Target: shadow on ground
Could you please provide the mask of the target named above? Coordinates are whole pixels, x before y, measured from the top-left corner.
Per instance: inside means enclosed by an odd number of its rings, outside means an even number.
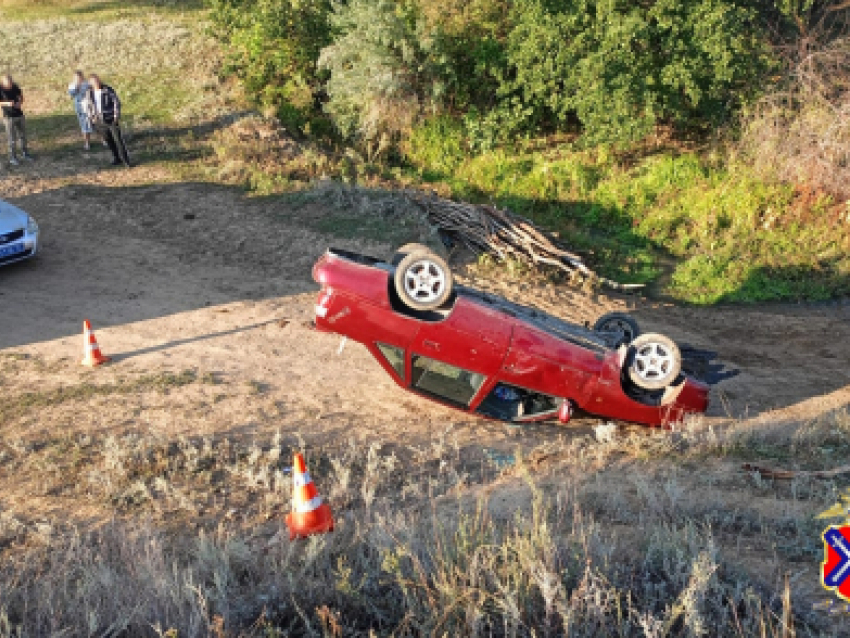
[[[323,235],[288,223],[280,200],[246,198],[241,190],[200,183],[183,183],[135,187],[66,186],[10,200],[36,217],[40,224],[42,244],[37,258],[0,269],[0,349],[77,334],[81,320],[87,318],[101,326],[129,323],[229,302],[287,296],[316,289],[310,278],[312,264],[327,246]]]
[[[135,126],[136,118],[129,104],[122,127],[132,156],[140,162],[176,159],[191,159],[203,153],[203,148],[199,143],[220,130],[226,128],[252,112],[246,111],[233,112],[204,122],[190,123],[184,126],[163,126],[149,125],[139,128]],[[82,157],[83,138],[70,99],[67,112],[44,115],[31,115],[27,117],[27,132],[31,144],[45,161],[53,162]],[[73,167],[77,175],[101,169],[103,164],[96,161]],[[100,153],[108,159],[108,150],[101,147],[101,137],[96,131],[92,136],[94,154]],[[190,134],[193,148],[179,145]]]

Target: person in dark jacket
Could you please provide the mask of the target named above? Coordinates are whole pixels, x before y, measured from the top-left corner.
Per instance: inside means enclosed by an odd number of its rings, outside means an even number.
[[[112,165],[126,164],[127,168],[131,166],[129,155],[120,126],[121,104],[116,92],[109,86],[102,83],[100,79],[96,74],[92,74],[89,79],[85,100],[85,107],[94,128],[101,132],[106,143],[113,155]]]
[[[19,86],[15,83],[10,75],[3,75],[0,79],[0,105],[7,135],[9,151],[9,163],[16,166],[18,162],[16,155],[16,142],[20,141],[21,157],[28,160],[32,159],[27,152],[27,145],[24,114],[22,108],[23,100],[23,94]]]

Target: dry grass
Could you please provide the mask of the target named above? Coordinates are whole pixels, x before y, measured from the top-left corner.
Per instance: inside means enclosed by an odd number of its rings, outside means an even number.
[[[75,69],[96,72],[119,91],[128,113],[138,114],[141,120],[169,118],[179,122],[204,112],[208,104],[203,100],[205,85],[214,78],[217,59],[214,46],[183,20],[154,13],[146,17],[120,18],[104,22],[61,17],[27,21],[24,27],[14,21],[0,26],[0,33],[7,44],[0,55],[0,67],[10,72],[18,79],[28,96],[28,108],[31,113],[66,113],[73,119],[73,108],[65,90]]]
[[[229,125],[214,132],[209,139],[210,154],[204,164],[214,181],[245,186],[258,194],[268,194],[299,190],[316,178],[340,175],[342,164],[329,153],[321,149],[315,143],[295,141],[275,118],[266,118],[254,113],[246,113],[243,117],[235,118]]]
[[[756,166],[788,182],[809,185],[843,199],[850,197],[850,156],[848,152],[850,139],[850,40],[844,39],[833,42],[807,54],[793,65],[780,89],[769,94],[760,102],[747,123],[741,145],[746,155],[753,160]]]
[[[14,5],[9,11],[21,10],[24,21],[8,20],[0,23],[0,38],[5,43],[0,56],[0,70],[11,73],[24,90],[29,134],[37,153],[80,152],[79,131],[71,100],[65,91],[75,69],[98,73],[104,81],[116,89],[122,101],[124,129],[139,160],[168,159],[178,151],[182,155],[198,152],[194,138],[188,145],[187,131],[193,127],[211,123],[226,116],[241,99],[239,91],[217,77],[219,58],[217,46],[204,35],[203,13],[184,14],[168,10],[174,3],[136,3],[122,8],[119,3],[99,2],[59,9],[51,4],[25,7]],[[178,141],[159,137],[163,134],[181,136]]]
[[[637,555],[619,558],[626,549],[604,527],[583,512],[580,504],[565,488],[549,503],[537,492],[527,521],[492,520],[483,503],[477,512],[448,523],[436,514],[378,508],[359,512],[358,521],[344,520],[334,535],[294,544],[238,532],[229,525],[175,540],[145,526],[113,524],[91,533],[69,533],[15,560],[16,579],[3,591],[7,607],[0,617],[0,635],[11,637],[23,621],[25,635],[47,635],[70,629],[72,635],[250,635],[441,635],[569,635],[574,636],[757,635],[764,626],[766,635],[782,635],[779,601],[770,602],[720,562],[710,531],[700,524],[656,526]]]
[[[120,16],[147,14],[152,10],[179,14],[196,11],[203,8],[203,0],[38,0],[0,0],[0,10],[5,18],[11,20],[31,20],[36,18],[70,16],[80,19],[110,19]]]
[[[832,503],[841,486],[834,481],[806,479],[775,483],[734,470],[745,459],[770,457],[790,439],[789,453],[803,465],[850,452],[850,416],[844,410],[810,423],[752,430],[733,425],[721,431],[694,420],[674,434],[630,428],[603,442],[576,436],[523,457],[494,458],[462,451],[452,430],[435,433],[429,445],[392,449],[351,440],[308,446],[297,434],[182,436],[137,431],[130,426],[108,433],[42,434],[22,440],[14,434],[28,414],[9,417],[0,433],[0,480],[25,476],[31,497],[60,496],[69,504],[103,512],[95,521],[69,517],[28,517],[7,502],[0,510],[0,635],[197,636],[424,636],[791,636],[786,626],[793,620],[798,635],[840,635],[795,591],[801,570],[815,571],[819,559],[821,523],[812,516]],[[310,471],[334,508],[338,529],[331,535],[291,544],[281,522],[290,495],[289,458],[298,449],[307,451]],[[201,374],[190,375],[222,393],[263,393],[258,385]],[[123,384],[156,392],[184,387],[139,376]],[[786,573],[793,575],[787,601],[782,587]],[[10,366],[35,366],[34,360],[14,359]],[[67,403],[87,404],[70,389]]]
[[[153,374],[139,377],[130,381],[124,380],[114,384],[98,384],[87,382],[77,385],[33,392],[26,392],[16,396],[0,396],[0,420],[8,421],[49,406],[58,406],[69,401],[90,401],[97,397],[134,394],[151,390],[165,391],[170,388],[177,388],[195,382],[197,377],[194,371],[186,370],[177,374],[168,372]]]

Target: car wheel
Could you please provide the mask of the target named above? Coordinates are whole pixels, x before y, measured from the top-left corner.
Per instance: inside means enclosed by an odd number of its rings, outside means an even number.
[[[426,245],[418,243],[409,243],[402,246],[396,250],[391,261],[391,265],[398,266],[403,259],[408,255],[414,253],[433,253],[433,251]]]
[[[592,327],[595,332],[619,335],[618,342],[621,344],[629,344],[640,335],[640,329],[636,320],[630,315],[618,312],[611,312],[602,315],[596,321]]]
[[[450,298],[453,288],[453,278],[448,264],[439,256],[430,252],[413,252],[404,257],[397,266],[394,275],[394,282],[396,291],[403,304],[415,310],[434,310],[440,307]]]
[[[646,390],[659,390],[667,387],[678,377],[681,371],[681,354],[677,345],[670,339],[663,335],[651,333],[638,336],[630,345],[629,354],[627,361],[627,373],[632,382],[639,387]]]

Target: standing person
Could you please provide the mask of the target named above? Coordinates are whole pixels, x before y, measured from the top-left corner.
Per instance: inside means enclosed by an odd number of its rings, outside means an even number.
[[[22,108],[24,99],[20,87],[15,83],[10,75],[6,74],[0,77],[0,105],[2,112],[8,140],[9,154],[9,164],[18,165],[16,154],[16,142],[20,140],[21,158],[31,161],[31,157],[27,152],[27,144],[25,126],[25,119]]]
[[[112,165],[118,165],[123,162],[127,167],[131,166],[129,155],[120,126],[121,104],[116,92],[109,86],[102,83],[99,77],[95,74],[90,74],[88,86],[85,96],[87,103],[86,107],[89,119],[96,129],[100,131],[106,143],[113,155]]]
[[[82,71],[78,70],[75,73],[71,82],[68,87],[68,93],[74,101],[74,106],[81,132],[84,138],[84,150],[90,150],[90,136],[92,132],[92,125],[86,111],[85,99],[89,86]]]

